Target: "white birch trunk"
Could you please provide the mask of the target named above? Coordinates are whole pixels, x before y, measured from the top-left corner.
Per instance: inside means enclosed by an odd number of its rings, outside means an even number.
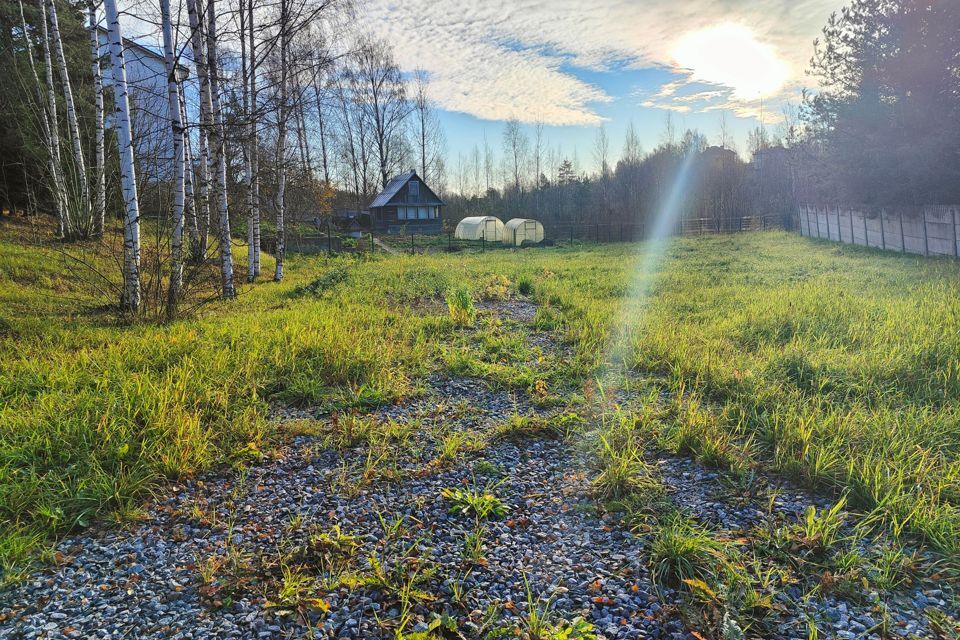
[[[250,99],[250,65],[247,55],[247,36],[246,31],[249,25],[252,34],[252,10],[247,18],[246,0],[240,0],[239,5],[241,61],[242,97],[244,113],[247,123],[248,136],[254,135],[253,116]],[[247,281],[252,283],[255,279],[255,256],[253,210],[252,183],[252,166],[251,145],[248,140],[244,150],[244,167],[247,207]]]
[[[75,174],[73,178],[79,187],[80,195],[79,204],[83,219],[74,222],[75,227],[82,227],[84,232],[90,232],[90,206],[89,187],[76,109],[59,27],[55,0],[48,0],[50,25],[51,31],[50,36],[54,46],[66,109],[68,129],[72,147]]]
[[[174,317],[182,286],[183,266],[182,260],[183,222],[185,195],[185,171],[184,132],[180,108],[179,88],[177,80],[177,68],[174,52],[169,0],[160,0],[162,33],[167,84],[168,107],[173,145],[173,178],[174,182],[172,211],[171,264],[167,311],[168,317]]]
[[[91,67],[94,85],[95,166],[94,167],[92,203],[93,234],[99,237],[103,233],[105,221],[106,192],[105,175],[105,143],[104,120],[104,96],[100,60],[99,44],[96,9],[93,0],[88,0],[88,10],[90,26],[91,52]]]
[[[250,208],[253,224],[253,273],[255,277],[260,275],[261,271],[260,197],[259,192],[259,153],[257,117],[258,108],[256,76],[257,64],[254,31],[254,0],[248,0],[250,65],[249,78],[250,111],[251,115],[250,123],[249,152],[251,164]]]
[[[211,107],[209,78],[207,70],[207,59],[203,44],[203,28],[201,22],[199,0],[187,0],[188,13],[191,36],[191,43],[194,61],[200,86],[200,119],[198,160],[199,182],[199,197],[197,210],[199,243],[192,247],[192,258],[196,263],[205,260],[208,243],[210,204],[210,157],[208,145],[208,137],[211,127]]]
[[[140,310],[140,245],[139,208],[135,170],[131,122],[122,37],[116,0],[104,0],[105,15],[108,27],[115,106],[115,119],[120,159],[121,186],[125,207],[123,279],[122,307],[134,313]]]
[[[217,28],[215,6],[215,0],[208,0],[207,50],[209,82],[213,122],[211,140],[216,168],[219,249],[221,266],[222,294],[223,298],[234,298],[236,294],[233,272],[232,247],[227,195],[227,177],[225,151],[225,132],[220,104],[217,50]]]
[[[47,89],[46,111],[48,126],[48,145],[49,149],[51,178],[53,182],[54,201],[57,208],[58,234],[65,238],[71,238],[74,232],[69,210],[64,177],[62,173],[62,166],[60,150],[60,140],[56,96],[54,89],[53,64],[49,44],[45,0],[37,0],[44,57],[46,89]]]
[[[191,251],[200,244],[199,230],[197,224],[196,205],[194,189],[194,167],[190,136],[186,131],[188,123],[184,92],[181,84],[179,95],[181,120],[185,129],[184,140],[185,189],[184,217],[189,236]]]
[[[288,30],[287,0],[280,0],[280,78],[278,114],[278,126],[276,148],[278,180],[277,196],[275,269],[274,280],[280,282],[283,277],[283,273],[285,250],[285,232],[284,228],[286,184],[286,165],[287,87],[287,28]]]

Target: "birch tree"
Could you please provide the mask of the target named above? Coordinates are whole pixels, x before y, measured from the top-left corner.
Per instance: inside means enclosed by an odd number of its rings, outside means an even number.
[[[168,293],[167,314],[169,318],[174,316],[182,287],[183,269],[182,256],[184,208],[185,198],[185,159],[184,128],[181,119],[181,110],[170,11],[170,0],[160,0],[161,16],[161,24],[167,85],[168,108],[173,144],[173,157],[172,162],[173,178],[172,226],[171,249],[171,269]]]
[[[249,194],[251,215],[253,223],[253,274],[258,277],[261,273],[261,223],[260,204],[259,147],[258,105],[257,64],[254,24],[254,0],[248,0],[250,65],[249,73],[250,127],[249,149],[250,161],[250,189]]]
[[[236,294],[233,274],[232,247],[227,195],[227,174],[225,152],[225,132],[219,94],[219,66],[217,54],[217,20],[215,8],[215,0],[208,0],[207,41],[209,88],[213,121],[210,141],[215,162],[217,189],[216,188],[218,216],[218,235],[221,269],[222,297],[233,298]]]
[[[211,129],[211,106],[209,76],[207,70],[207,59],[204,47],[204,32],[201,20],[199,0],[187,0],[188,16],[191,36],[190,40],[195,67],[200,86],[200,118],[198,160],[197,167],[199,174],[199,196],[196,209],[199,242],[191,247],[191,257],[194,262],[202,262],[206,257],[208,242],[210,202],[210,160],[208,144],[208,135]]]
[[[285,254],[285,234],[284,223],[286,203],[286,143],[287,131],[288,97],[287,84],[288,80],[287,69],[287,59],[289,28],[289,11],[288,0],[280,0],[279,38],[280,48],[280,60],[279,101],[278,105],[277,124],[276,161],[277,165],[276,228],[275,269],[274,280],[278,282],[282,280]]]
[[[136,314],[140,308],[140,245],[139,206],[134,161],[134,152],[122,36],[116,0],[104,0],[105,15],[108,27],[115,108],[115,121],[120,159],[121,188],[125,205],[124,238],[123,285],[121,304],[127,310]]]
[[[37,0],[45,70],[45,76],[47,95],[45,112],[47,124],[47,141],[51,178],[53,182],[54,200],[57,208],[58,230],[58,235],[68,239],[73,236],[73,229],[65,186],[65,181],[62,171],[62,166],[56,96],[54,88],[53,63],[49,43],[45,0]]]
[[[374,139],[376,156],[383,188],[387,184],[392,174],[397,168],[396,164],[405,120],[410,110],[402,75],[387,44],[381,41],[370,41],[361,45],[356,52],[353,73],[357,78],[355,100],[368,123]]]
[[[242,73],[242,94],[244,109],[247,120],[247,139],[245,147],[245,182],[247,198],[248,281],[252,282],[260,273],[259,193],[258,164],[257,158],[258,150],[257,106],[255,73],[256,67],[256,54],[254,24],[254,9],[253,0],[240,0],[240,12],[241,28],[240,33]]]
[[[421,177],[429,183],[435,178],[436,166],[441,154],[443,143],[443,134],[435,113],[433,105],[428,93],[428,78],[424,70],[417,70],[414,75],[414,94],[412,99],[413,113],[413,134]]]
[[[95,146],[94,157],[92,207],[92,217],[93,235],[98,236],[103,234],[105,219],[106,193],[104,112],[104,96],[100,62],[99,38],[97,28],[98,21],[94,0],[88,0],[87,4],[89,21],[91,48],[91,70],[94,88],[94,142]]]
[[[50,36],[54,47],[66,110],[68,129],[73,153],[74,173],[73,177],[80,193],[79,208],[83,217],[83,221],[75,221],[75,226],[83,225],[83,231],[89,231],[90,200],[86,169],[76,108],[60,31],[56,7],[56,0],[48,0],[50,28]]]

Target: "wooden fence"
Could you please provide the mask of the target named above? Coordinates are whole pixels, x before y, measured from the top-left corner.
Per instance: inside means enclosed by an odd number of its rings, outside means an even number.
[[[960,234],[960,205],[932,205],[912,207],[888,207],[870,210],[861,208],[819,207],[803,205],[798,208],[796,226],[803,236],[818,238],[900,252],[931,256],[960,256],[958,241]]]

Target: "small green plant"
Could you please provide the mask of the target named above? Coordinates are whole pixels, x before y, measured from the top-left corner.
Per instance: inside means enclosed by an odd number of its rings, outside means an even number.
[[[724,546],[704,530],[678,514],[671,517],[654,530],[650,551],[651,576],[656,583],[671,586],[676,586],[686,581],[693,580],[709,582],[714,578],[723,559]]]
[[[473,515],[477,521],[503,517],[508,511],[508,507],[491,491],[500,483],[494,483],[482,489],[472,488],[445,488],[441,490],[442,497],[450,503],[449,512],[458,515]]]
[[[652,493],[661,492],[661,485],[653,476],[653,468],[642,459],[642,451],[634,444],[621,449],[615,449],[605,435],[600,435],[601,451],[599,455],[601,470],[593,482],[594,493],[603,501],[620,500],[633,493],[648,490]]]
[[[502,467],[497,464],[484,459],[476,461],[473,467],[474,474],[492,477],[496,477],[502,475],[504,471]]]
[[[484,551],[485,544],[484,539],[486,529],[478,523],[473,530],[464,534],[463,551],[464,560],[474,565],[478,565],[485,564]]]
[[[530,296],[534,290],[533,279],[526,275],[521,275],[516,282],[518,294],[519,293],[524,296]]]
[[[597,640],[593,625],[581,617],[576,617],[571,620],[566,620],[557,615],[552,609],[553,601],[553,594],[545,599],[540,595],[534,596],[526,575],[523,574],[527,601],[525,610],[519,616],[519,623],[513,630],[505,630],[508,634],[512,631],[514,637],[518,637],[524,640]]]
[[[451,319],[456,327],[468,327],[473,325],[476,316],[476,312],[471,291],[466,285],[461,285],[449,290],[446,296],[446,301],[449,311]]]
[[[818,511],[815,506],[811,505],[806,508],[803,516],[797,524],[794,530],[800,544],[815,553],[824,553],[834,548],[843,538],[841,534],[846,517],[843,511],[847,499],[841,498],[830,509]]]

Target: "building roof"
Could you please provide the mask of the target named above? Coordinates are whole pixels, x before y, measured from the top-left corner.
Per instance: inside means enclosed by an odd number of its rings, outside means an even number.
[[[375,208],[387,206],[395,195],[396,196],[402,187],[414,177],[418,177],[416,171],[411,170],[407,172],[393,177],[379,194],[374,199],[370,204],[368,208]],[[434,201],[426,200],[418,204],[445,204],[426,184],[421,178],[420,182],[435,199]]]
[[[131,49],[136,51],[140,54],[157,61],[165,65],[165,56],[162,51],[156,50],[129,38],[123,36],[122,43],[125,49]],[[179,61],[176,63],[178,74],[181,80],[186,79],[189,75],[189,68]],[[107,42],[107,47],[109,51],[109,30],[105,27],[101,25],[97,25],[98,35],[103,37]]]

